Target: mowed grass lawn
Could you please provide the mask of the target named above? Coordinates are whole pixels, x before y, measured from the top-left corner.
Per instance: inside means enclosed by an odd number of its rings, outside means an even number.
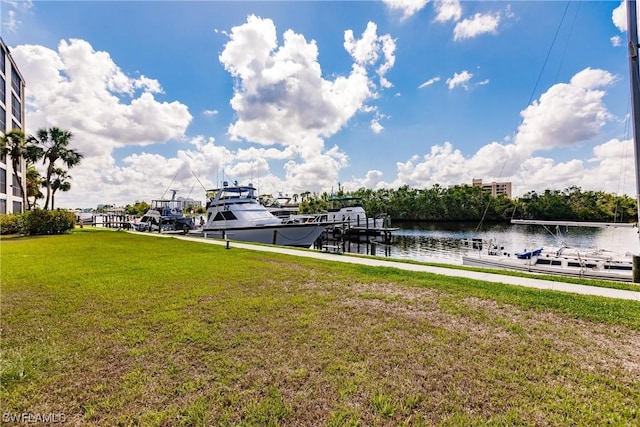
[[[1,242],[1,396],[3,414],[64,414],[65,425],[194,425],[372,426],[377,425],[640,425],[640,303],[527,289],[457,278],[308,259],[106,230],[85,229],[61,236],[3,238]]]

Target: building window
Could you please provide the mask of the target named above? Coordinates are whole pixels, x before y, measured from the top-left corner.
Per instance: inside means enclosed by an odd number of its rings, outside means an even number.
[[[22,118],[21,113],[22,115],[21,105],[19,99],[14,95],[12,95],[12,113],[18,122],[22,122]]]
[[[0,214],[5,214],[7,213],[6,209],[7,205],[7,201],[4,199],[0,199]]]
[[[12,129],[16,129],[20,130],[21,128],[20,124],[18,123],[14,120],[12,121],[13,125]]]
[[[4,78],[5,77],[0,76],[0,102],[3,104],[7,103],[6,102],[6,98],[5,100],[6,94],[6,82]]]
[[[0,58],[0,72],[2,72],[2,74],[5,74],[6,58],[6,52],[3,50],[5,49],[0,49],[1,53]]]
[[[22,213],[22,202],[18,201],[14,201],[13,204],[13,212],[16,213]]]
[[[1,168],[0,168],[0,194],[6,194],[7,192],[6,170],[7,169]]]
[[[0,105],[0,131],[4,132],[6,129],[6,111],[3,106],[2,108]]]
[[[22,83],[21,79],[16,70],[12,68],[12,72],[11,79],[12,87],[14,91],[18,96],[22,95],[21,91]]]
[[[15,174],[12,174],[12,195],[16,197],[22,197],[22,194],[20,185],[18,179],[17,179]]]

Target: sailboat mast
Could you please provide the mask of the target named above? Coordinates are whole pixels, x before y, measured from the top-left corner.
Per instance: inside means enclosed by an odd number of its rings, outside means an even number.
[[[630,78],[632,101],[632,114],[634,138],[634,144],[637,199],[638,213],[638,222],[640,225],[640,123],[640,77],[638,51],[637,12],[635,0],[627,0],[627,26],[629,49]]]

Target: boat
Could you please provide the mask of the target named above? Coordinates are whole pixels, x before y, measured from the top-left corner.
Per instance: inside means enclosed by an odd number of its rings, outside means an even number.
[[[331,205],[327,212],[322,214],[329,224],[327,232],[335,237],[356,238],[371,236],[384,236],[384,242],[390,242],[392,232],[398,229],[390,227],[390,215],[383,213],[370,218],[367,214],[362,203],[362,198],[354,196],[335,196],[328,199]]]
[[[150,207],[140,219],[131,222],[131,227],[137,231],[155,231],[164,232],[177,231],[185,233],[196,228],[192,219],[184,215],[182,208],[181,201],[175,199],[176,190],[171,190],[173,193],[171,199],[162,199],[152,200]]]
[[[349,227],[384,228],[388,223],[388,216],[385,214],[381,214],[374,217],[368,217],[363,205],[362,198],[351,196],[335,196],[328,199],[331,205],[327,212],[327,221],[331,223],[338,224]]]
[[[206,207],[207,217],[206,222],[202,230],[204,237],[210,237],[252,242],[278,245],[302,247],[311,247],[326,228],[326,222],[318,221],[285,221],[268,211],[266,207],[259,203],[256,196],[256,189],[251,183],[245,186],[233,185],[224,182],[222,187],[207,191],[210,196]]]
[[[621,281],[638,282],[634,269],[634,261],[639,258],[631,253],[619,254],[601,249],[589,249],[571,248],[564,245],[557,248],[546,248],[542,247],[511,254],[507,252],[497,242],[474,238],[465,242],[472,250],[461,258],[463,265],[481,267],[523,271],[535,273]],[[640,195],[640,146],[639,142],[640,126],[640,71],[638,67],[638,53],[637,12],[635,0],[627,0],[627,28],[629,40],[629,59],[633,112],[632,117],[634,124],[634,139],[636,174],[638,192]],[[524,224],[550,225],[548,221],[520,221]],[[568,221],[555,223],[555,225],[586,225]],[[596,223],[587,223],[587,227],[603,226]],[[633,224],[620,224],[620,226],[633,226]],[[604,226],[616,226],[608,223]]]
[[[558,247],[540,247],[532,249],[527,249],[512,254],[508,252],[494,240],[470,239],[465,243],[476,251],[463,256],[463,265],[488,268],[512,270],[534,273],[587,278],[592,279],[622,281],[629,282],[633,281],[633,256],[629,253],[621,254],[601,249],[587,249],[573,248],[566,245]]]

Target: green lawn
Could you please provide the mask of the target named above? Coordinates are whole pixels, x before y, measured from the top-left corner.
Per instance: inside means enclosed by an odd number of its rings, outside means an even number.
[[[3,417],[14,414],[64,414],[66,425],[336,425],[640,425],[640,303],[550,292],[442,276],[308,259],[113,231],[86,228],[63,236],[4,238],[0,241],[1,315],[0,395]]]

